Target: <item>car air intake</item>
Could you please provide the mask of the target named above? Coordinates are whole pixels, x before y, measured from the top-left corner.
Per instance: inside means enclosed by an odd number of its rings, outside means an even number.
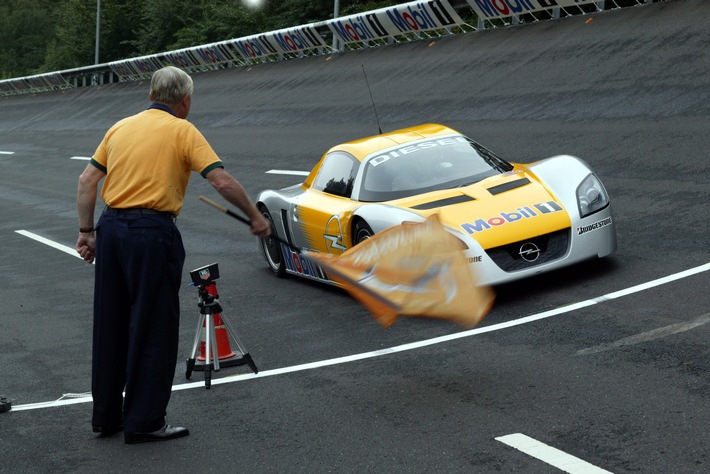
[[[469,196],[463,195],[453,197],[430,202],[411,207],[412,209],[419,210],[426,210],[438,208],[466,202],[474,201],[476,199]]]
[[[521,187],[530,183],[530,181],[527,177],[522,179],[518,179],[501,184],[487,189],[492,195],[496,195],[516,188]]]

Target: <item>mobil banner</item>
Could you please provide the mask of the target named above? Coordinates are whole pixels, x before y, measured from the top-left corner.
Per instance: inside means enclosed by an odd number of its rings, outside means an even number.
[[[207,65],[216,65],[236,60],[237,56],[223,43],[214,43],[211,44],[188,48],[194,58],[202,64]]]
[[[247,59],[254,58],[258,58],[271,55],[295,53],[321,48],[325,46],[322,38],[313,26],[308,25],[290,28],[232,40],[225,43],[236,50],[241,56]]]
[[[199,57],[194,50],[194,48],[186,48],[180,50],[163,53],[164,59],[169,62],[170,65],[183,69],[198,68],[201,64]]]
[[[517,15],[544,10],[557,7],[564,8],[578,6],[584,4],[596,3],[599,0],[466,0],[479,18],[484,19],[502,18]]]
[[[465,24],[451,5],[450,0],[432,0],[430,1],[417,1],[339,18],[325,22],[335,37],[345,44],[396,37],[403,34],[430,31]]]
[[[109,66],[114,73],[123,79],[144,77],[153,73],[162,67],[162,63],[157,55],[140,57],[110,62]]]

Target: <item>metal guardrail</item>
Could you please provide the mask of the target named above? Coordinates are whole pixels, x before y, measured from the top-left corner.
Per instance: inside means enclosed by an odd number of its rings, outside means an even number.
[[[261,34],[146,56],[127,59],[96,65],[0,81],[0,96],[30,94],[128,81],[148,79],[156,70],[169,64],[191,73],[237,67],[314,56],[335,54],[359,49],[377,47],[400,42],[415,41],[527,23],[532,23],[569,16],[590,14],[605,10],[637,6],[666,0],[421,0],[386,8]]]

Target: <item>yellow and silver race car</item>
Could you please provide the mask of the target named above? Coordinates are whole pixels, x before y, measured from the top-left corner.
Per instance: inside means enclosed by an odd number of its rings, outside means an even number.
[[[607,256],[616,250],[616,233],[608,194],[599,179],[582,159],[567,155],[555,156],[529,164],[510,163],[451,128],[436,124],[427,124],[362,139],[336,146],[327,151],[301,184],[279,190],[262,190],[257,199],[257,206],[270,221],[278,238],[259,239],[259,247],[269,266],[279,276],[290,274],[333,284],[327,274],[298,249],[339,254],[378,232],[406,221],[420,221],[437,212],[443,225],[467,245],[466,255],[481,284],[499,284],[567,266],[589,259]]]

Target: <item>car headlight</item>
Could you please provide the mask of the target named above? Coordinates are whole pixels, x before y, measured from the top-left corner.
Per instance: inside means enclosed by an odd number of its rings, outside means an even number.
[[[609,203],[609,199],[603,186],[598,178],[593,174],[589,174],[583,181],[577,189],[577,199],[580,215],[582,218],[594,213],[606,207]]]

